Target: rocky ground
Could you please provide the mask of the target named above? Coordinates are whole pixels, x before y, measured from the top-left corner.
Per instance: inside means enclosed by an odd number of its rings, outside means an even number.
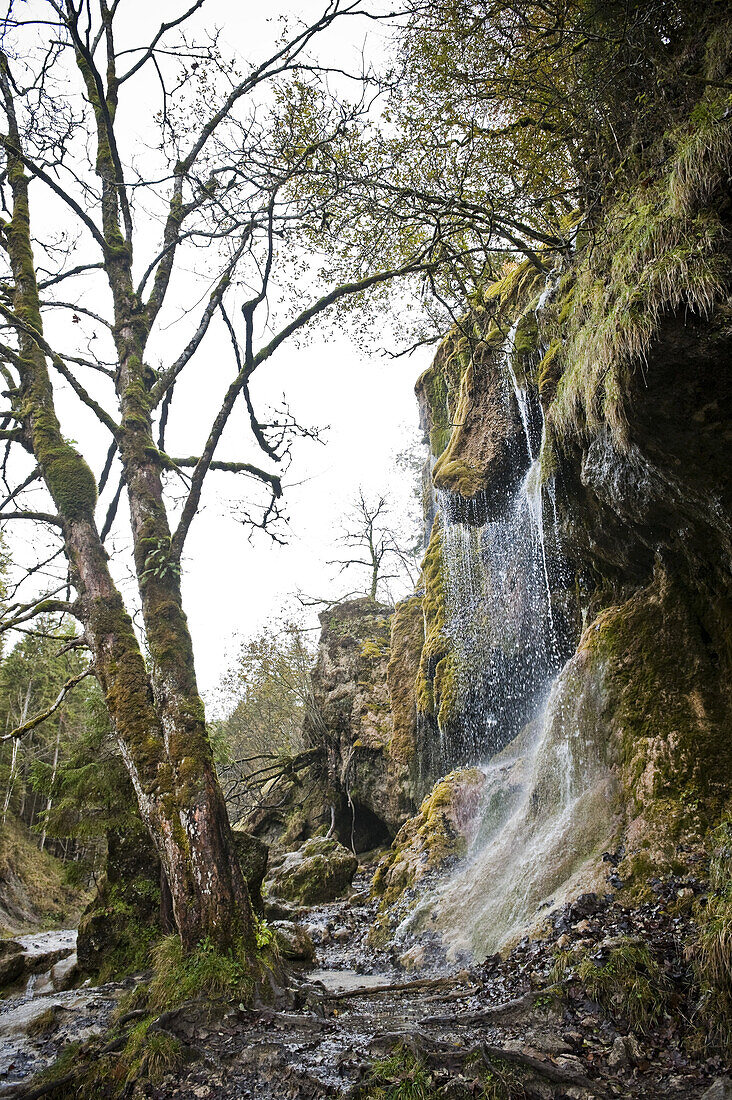
[[[290,987],[279,1005],[247,1009],[233,1003],[213,1017],[197,1002],[165,1016],[164,1030],[182,1042],[188,1064],[154,1084],[136,1084],[129,1096],[151,1100],[301,1100],[339,1096],[413,1100],[434,1096],[450,1100],[472,1097],[585,1100],[595,1097],[689,1098],[695,1100],[730,1100],[732,1089],[721,1057],[705,1051],[699,1028],[690,1020],[689,971],[681,946],[687,935],[692,901],[703,893],[703,884],[692,879],[650,883],[648,902],[631,908],[618,900],[619,895],[586,895],[548,917],[541,938],[521,941],[507,958],[493,957],[480,966],[453,973],[434,963],[429,971],[407,972],[393,953],[376,951],[366,942],[376,909],[367,892],[368,873],[361,872],[348,899],[298,910],[281,905],[271,908],[270,919],[295,923],[309,933],[317,952],[312,962],[293,964]],[[602,968],[620,944],[642,944],[649,954],[650,977],[664,992],[654,1017],[644,1023],[618,994],[607,1004],[592,999],[577,972],[580,958]],[[69,1019],[99,1034],[121,989],[120,985],[63,994],[49,991],[35,1001],[54,1008],[36,1042],[36,1062],[70,1040]],[[6,1096],[37,1096],[19,1078],[31,1069],[32,1056],[5,1070]],[[55,1004],[59,996],[82,998],[77,1007]],[[6,1007],[1,1022],[22,1006]]]

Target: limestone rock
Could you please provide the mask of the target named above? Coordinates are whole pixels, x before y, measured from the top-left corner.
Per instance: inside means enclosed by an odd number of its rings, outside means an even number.
[[[608,1057],[608,1066],[613,1070],[624,1067],[628,1064],[628,1055],[625,1041],[622,1036],[616,1036]]]
[[[423,640],[420,598],[405,601],[396,611],[371,599],[362,597],[331,606],[320,615],[321,629],[317,660],[312,674],[313,702],[301,729],[305,747],[299,758],[307,760],[295,777],[289,773],[274,780],[260,806],[245,816],[238,827],[276,847],[289,848],[332,825],[335,837],[359,853],[386,846],[415,808],[414,787],[415,760],[419,751],[414,700],[414,682]]]
[[[358,867],[358,859],[335,839],[315,837],[304,842],[296,851],[288,853],[280,859],[268,884],[268,892],[284,899],[304,905],[309,905],[333,900],[345,892],[352,880]]]
[[[23,973],[25,965],[22,945],[13,940],[1,940],[0,945],[0,988],[12,983]]]
[[[267,898],[264,902],[264,915],[266,920],[270,922],[281,921],[294,921],[297,917],[299,907],[290,905],[276,898]]]
[[[72,989],[79,975],[78,959],[75,952],[65,959],[58,961],[51,969],[50,974],[52,986],[55,991],[64,991]]]
[[[311,961],[315,955],[315,947],[311,938],[305,928],[295,922],[287,921],[275,921],[270,926],[276,935],[276,939],[280,952],[284,958],[295,961]]]
[[[389,908],[397,902],[429,872],[440,872],[464,855],[478,823],[477,810],[485,783],[485,774],[478,767],[454,771],[438,782],[431,793],[423,802],[418,813],[405,824],[397,835],[391,849],[379,864],[373,882],[374,892],[382,897],[381,916],[385,917]]]

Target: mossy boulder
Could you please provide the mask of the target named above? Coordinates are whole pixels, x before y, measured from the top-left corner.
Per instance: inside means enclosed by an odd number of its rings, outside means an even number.
[[[412,888],[430,871],[442,871],[465,855],[478,819],[477,809],[485,783],[485,774],[478,767],[453,771],[438,782],[430,794],[422,803],[419,813],[408,821],[399,832],[390,850],[378,866],[373,882],[374,893],[382,897],[382,909],[395,903],[407,889]]]
[[[304,905],[310,905],[335,900],[349,888],[358,867],[358,861],[355,856],[335,839],[323,837],[314,837],[304,842],[296,851],[290,852],[274,860],[273,876],[267,882],[268,893]]]
[[[235,850],[247,885],[252,905],[256,912],[262,914],[264,906],[262,895],[262,884],[266,873],[269,856],[269,848],[263,841],[238,828],[234,828],[232,832]]]
[[[161,903],[159,862],[147,834],[141,829],[122,834],[109,833],[106,872],[94,897],[82,915],[78,930],[77,952],[80,969],[104,980],[140,970],[147,966],[149,950],[163,933],[160,919]]]
[[[161,901],[161,870],[157,854],[141,823],[138,829],[109,834],[105,874],[94,897],[82,915],[79,926],[77,950],[80,970],[107,979],[144,969],[148,964],[150,950],[172,926],[172,914],[165,919],[168,926],[164,928]],[[236,853],[246,880],[252,905],[259,914],[263,913],[262,884],[267,866],[269,850],[266,844],[242,831],[232,833]]]

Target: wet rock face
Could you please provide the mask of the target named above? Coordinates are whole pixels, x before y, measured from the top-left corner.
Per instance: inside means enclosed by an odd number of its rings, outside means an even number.
[[[402,750],[392,754],[390,747],[394,731],[388,676],[391,654],[391,609],[365,598],[337,605],[320,615],[322,630],[317,661],[312,677],[316,717],[306,722],[304,732],[307,743],[325,750],[325,763],[320,780],[321,804],[313,808],[325,823],[329,819],[329,806],[333,807],[337,836],[360,852],[388,843],[413,808],[408,793],[408,771]]]
[[[732,761],[727,733],[732,719],[732,636],[729,613],[732,590],[732,484],[729,461],[730,425],[732,418],[732,344],[729,309],[720,306],[709,319],[692,314],[666,316],[641,368],[634,372],[623,399],[625,438],[621,443],[604,427],[588,438],[567,440],[560,466],[558,503],[566,544],[582,577],[590,624],[581,643],[603,652],[608,738],[621,752],[630,865],[637,853],[668,866],[674,833],[683,832],[692,844],[718,816],[728,796]],[[684,807],[694,804],[697,812],[691,815]]]
[[[0,988],[12,983],[24,972],[25,967],[22,944],[12,940],[0,941]]]
[[[689,314],[665,317],[642,370],[636,369],[623,402],[626,439],[621,447],[604,428],[586,440],[566,440],[566,453],[561,462],[561,480],[565,488],[559,502],[568,537],[567,544],[583,564],[607,576],[616,587],[649,583],[658,553],[680,574],[711,596],[709,580],[721,589],[729,587],[732,491],[728,457],[732,401],[732,341],[729,310],[720,308],[708,319]]]
[[[571,303],[571,269],[565,273],[570,296],[555,282],[556,310],[536,313],[536,301],[518,296],[503,303],[503,334],[516,314],[533,319],[533,352],[524,371],[526,408],[535,409],[539,390],[546,417],[540,464],[544,526],[553,523],[569,583],[562,580],[551,556],[544,563],[562,662],[577,649],[562,675],[575,677],[577,697],[598,703],[576,726],[588,743],[582,764],[603,796],[601,812],[587,812],[588,820],[625,836],[627,853],[619,876],[631,878],[638,861],[655,861],[667,871],[673,866],[680,835],[693,847],[718,820],[728,798],[732,761],[728,730],[732,721],[732,520],[732,481],[729,461],[732,415],[732,310],[722,305],[704,317],[687,310],[663,317],[642,361],[625,372],[618,417],[598,413],[594,427],[579,413],[559,431],[552,409],[557,386],[541,388],[541,369],[535,371],[550,332],[560,345]],[[497,457],[516,448],[517,412],[505,394],[506,370],[500,339],[492,350],[466,343],[459,363],[452,333],[417,386],[435,463],[434,483],[450,490],[449,504],[463,524],[485,524],[484,506],[476,507],[476,486],[497,505],[515,485],[515,470],[505,469]],[[480,711],[455,674],[452,697],[442,689],[440,730],[450,736],[449,716]],[[439,622],[439,644],[426,643],[422,663],[428,678],[446,664],[454,629]],[[595,851],[591,831],[575,830],[567,840],[579,866]],[[548,785],[547,758],[537,769],[537,804]],[[559,717],[571,750],[573,721]],[[434,621],[442,614],[439,585],[435,582]],[[421,753],[428,766],[430,739],[426,729]],[[560,848],[544,861],[562,866]],[[581,374],[584,366],[580,360],[563,366]],[[477,703],[490,692],[478,682]],[[489,412],[503,403],[503,420]],[[479,322],[471,315],[463,320],[466,329]],[[474,604],[467,600],[468,615],[477,618]],[[430,576],[423,605],[429,609]],[[485,760],[485,752],[460,759]],[[516,646],[523,655],[527,648],[520,637]]]
[[[297,850],[273,858],[272,877],[267,880],[267,892],[277,897],[303,905],[332,901],[344,893],[349,887],[358,868],[358,859],[336,840],[324,837],[307,840]]]
[[[433,476],[435,488],[454,492],[467,499],[481,497],[484,506],[490,501],[493,512],[509,499],[521,478],[521,462],[524,452],[523,431],[519,414],[500,364],[501,351],[479,343],[472,354],[470,364],[463,377],[460,402],[456,416],[456,428],[447,447],[436,463]]]
[[[403,916],[403,901],[415,898],[414,889],[427,874],[443,872],[464,856],[479,824],[478,809],[485,784],[485,775],[477,768],[457,770],[443,778],[423,802],[418,813],[404,825],[393,842],[391,849],[381,861],[374,877],[373,890],[382,899],[377,937],[383,938],[395,918]]]

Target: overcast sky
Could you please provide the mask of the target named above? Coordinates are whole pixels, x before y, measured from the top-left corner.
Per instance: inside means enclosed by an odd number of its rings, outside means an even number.
[[[328,428],[323,445],[305,440],[297,443],[286,480],[287,544],[280,547],[259,531],[252,536],[232,515],[239,486],[231,475],[209,475],[212,486],[187,541],[184,559],[184,600],[194,640],[200,686],[208,698],[236,652],[237,638],[252,635],[300,590],[318,596],[332,596],[358,582],[355,573],[338,581],[328,560],[342,555],[336,542],[343,517],[359,485],[370,495],[390,492],[400,515],[407,510],[413,488],[394,467],[394,455],[415,441],[418,413],[412,387],[430,359],[428,350],[397,360],[383,355],[382,342],[394,345],[393,336],[374,332],[359,350],[344,333],[314,331],[304,347],[287,342],[257,374],[253,395],[262,407],[279,402],[284,394],[299,423]],[[225,0],[207,0],[201,25],[222,27],[221,44],[232,55],[255,61],[269,54],[279,29],[278,15],[286,11],[312,20],[323,8],[322,0],[272,0],[256,5]],[[217,382],[227,384],[231,369],[222,334],[214,335],[190,378],[175,389],[176,418],[168,453],[192,454],[190,439],[198,428],[204,431],[218,400]],[[98,472],[108,439],[62,384],[56,388],[64,433],[78,442]],[[379,49],[380,30],[368,23],[346,20],[323,45],[340,66],[357,65],[366,33],[371,35],[368,49]],[[132,145],[148,142],[155,125],[143,85],[132,100],[123,100],[119,111]],[[161,337],[150,348],[151,361],[169,359],[170,349],[184,347],[190,333],[190,317],[176,317],[174,309]],[[158,22],[182,11],[178,0],[144,6],[141,0],[122,0],[121,8]],[[33,184],[32,213],[37,227],[49,228],[63,213]],[[237,431],[244,435],[245,418],[241,409],[218,453],[221,458],[250,458],[236,453]],[[68,323],[55,311],[45,322],[57,346],[68,346],[71,334]],[[128,598],[134,591],[132,579],[121,555],[112,563]],[[72,336],[88,339],[95,326],[84,317]],[[111,547],[124,547],[124,513]],[[23,530],[19,538],[27,544],[32,533]],[[306,296],[308,287],[299,287],[292,292]],[[20,542],[15,543],[20,558],[25,552]]]

